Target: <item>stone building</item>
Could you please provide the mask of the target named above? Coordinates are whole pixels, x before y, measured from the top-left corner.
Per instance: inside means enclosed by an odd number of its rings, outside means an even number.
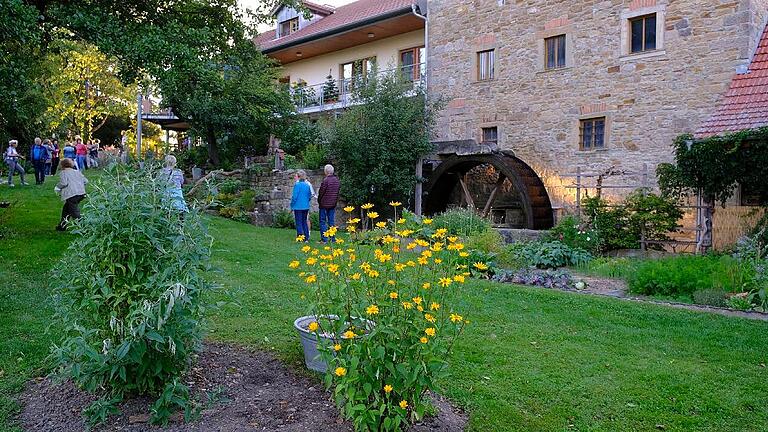
[[[656,164],[672,161],[671,143],[679,134],[695,132],[714,111],[736,72],[743,71],[755,52],[768,16],[768,0],[429,0],[426,37],[429,96],[442,98],[446,105],[439,115],[436,131],[439,161],[426,189],[425,208],[439,211],[447,196],[457,196],[456,191],[469,188],[459,177],[491,167],[504,172],[494,178],[506,193],[518,194],[519,210],[527,220],[521,225],[541,229],[554,222],[550,215],[575,204],[572,174],[579,170],[584,173],[599,173],[610,170],[636,173],[618,177],[613,181],[640,185],[639,172],[646,166],[649,184],[653,184]],[[489,194],[491,203],[496,192],[486,186],[483,199],[474,205],[481,210]],[[630,189],[611,189],[619,195]]]

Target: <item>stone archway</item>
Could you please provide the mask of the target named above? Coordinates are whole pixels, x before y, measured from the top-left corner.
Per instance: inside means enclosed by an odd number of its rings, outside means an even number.
[[[530,229],[547,229],[553,227],[554,219],[550,199],[542,181],[532,168],[512,154],[501,152],[497,153],[466,155],[451,155],[444,159],[431,174],[425,186],[424,210],[426,214],[434,214],[444,211],[452,204],[457,204],[457,196],[460,206],[470,207],[487,216],[495,212],[509,211],[503,207],[519,207],[519,219],[513,224],[518,227]],[[478,187],[471,187],[468,176],[478,177],[478,170],[485,179],[485,192],[478,192]],[[508,202],[516,202],[515,206],[496,206],[496,201],[501,199],[504,194]]]

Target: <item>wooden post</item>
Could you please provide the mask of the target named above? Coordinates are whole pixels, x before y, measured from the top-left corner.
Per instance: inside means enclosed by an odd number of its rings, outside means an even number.
[[[494,188],[491,193],[482,213],[483,218],[487,217],[490,210],[498,192],[498,191],[502,186],[506,178],[503,174],[499,174],[499,178]]]
[[[581,218],[581,167],[577,165],[576,182],[576,201],[577,217]]]
[[[459,179],[460,184],[463,190],[465,199],[466,199],[468,209],[476,210],[476,209],[475,205],[465,181],[465,176],[460,176]]]

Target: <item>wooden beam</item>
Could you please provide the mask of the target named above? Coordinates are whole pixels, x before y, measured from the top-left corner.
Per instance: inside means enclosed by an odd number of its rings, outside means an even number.
[[[499,178],[494,188],[491,193],[485,206],[482,213],[483,218],[487,217],[490,210],[498,192],[498,191],[503,184],[506,179],[504,175],[500,173]]]
[[[464,197],[467,203],[468,208],[475,210],[475,205],[465,181],[465,176],[461,177],[459,177],[459,181],[464,193]]]

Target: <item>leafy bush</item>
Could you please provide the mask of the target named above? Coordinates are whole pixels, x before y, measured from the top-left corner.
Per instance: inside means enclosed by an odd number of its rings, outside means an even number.
[[[155,177],[156,170],[150,168],[134,171],[117,164],[108,170],[90,189],[81,220],[75,223],[76,236],[55,273],[59,275],[54,291],[57,325],[64,330],[65,338],[52,351],[59,371],[90,392],[106,390],[106,394],[88,409],[94,422],[103,421],[125,394],[163,395],[152,411],[152,422],[165,422],[175,405],[186,405],[187,389],[180,380],[200,346],[203,332],[202,321],[206,307],[201,295],[210,287],[203,276],[208,267],[211,240],[195,210],[182,217],[173,209],[171,197],[166,193],[167,181]]]
[[[448,229],[449,232],[465,237],[491,230],[491,224],[489,220],[481,217],[474,211],[462,208],[458,208],[449,210],[434,217],[434,227]]]
[[[732,309],[740,310],[745,311],[752,310],[754,306],[754,293],[746,293],[739,293],[735,295],[729,297],[726,301],[726,306]]]
[[[311,225],[312,229],[319,230],[320,230],[320,225],[319,212],[310,212],[309,215],[309,222]]]
[[[355,241],[360,230],[361,219],[349,216],[347,226],[352,238],[339,238],[325,250],[304,245],[298,258],[289,264],[314,293],[307,298],[317,299],[311,306],[317,320],[309,324],[308,330],[331,339],[318,338],[318,344],[328,365],[325,381],[327,385],[334,388],[333,395],[344,416],[352,420],[357,431],[396,431],[407,429],[408,424],[423,417],[427,408],[426,391],[435,389],[435,381],[445,373],[448,355],[455,340],[463,330],[467,321],[452,308],[453,301],[469,273],[457,268],[457,263],[464,255],[464,246],[444,229],[435,232],[435,237],[428,240],[411,241],[410,232],[400,228],[396,221],[381,229],[383,236],[373,243],[382,246],[373,248]],[[367,217],[377,219],[375,212],[369,210]],[[325,235],[336,236],[335,227]]]
[[[694,292],[692,296],[694,303],[702,305],[721,307],[726,306],[726,292],[722,290],[718,289],[702,289]]]
[[[570,247],[558,241],[546,242],[534,241],[532,242],[524,242],[513,244],[509,249],[511,257],[525,266],[529,266],[544,269],[553,269],[568,266],[574,266],[583,265],[593,258],[587,251],[580,249]]]
[[[694,292],[707,289],[711,289],[728,292],[742,292],[742,275],[737,261],[729,256],[706,255],[708,256],[677,256],[655,260],[649,260],[641,262],[633,273],[629,274],[628,281],[631,292],[644,295],[679,296],[691,298]]]
[[[597,257],[585,264],[577,266],[579,272],[592,275],[604,277],[626,279],[635,269],[641,261],[639,259],[629,258]]]
[[[295,228],[295,223],[293,213],[289,210],[278,210],[273,213],[273,221],[272,226],[275,228]]]
[[[300,154],[303,164],[306,169],[318,169],[324,166],[328,159],[327,151],[325,147],[317,144],[308,144]]]
[[[497,272],[492,279],[497,282],[537,286],[566,290],[575,288],[575,282],[570,272],[564,269],[554,270],[543,270],[528,267],[519,269],[518,270]]]
[[[548,232],[544,239],[546,241],[558,241],[572,248],[582,249],[593,254],[599,253],[601,249],[601,240],[598,231],[591,227],[588,222],[580,221],[576,216],[568,216],[560,220],[557,225]]]
[[[241,180],[235,179],[227,179],[222,181],[218,185],[218,189],[220,193],[225,194],[236,194],[242,190],[243,190],[243,184]]]
[[[760,309],[764,311],[768,310],[768,257],[765,243],[761,242],[764,235],[764,231],[760,230],[749,236],[741,238],[736,245],[736,250],[734,257],[738,260],[740,271],[741,269],[744,289],[749,291],[753,294],[751,298]]]

